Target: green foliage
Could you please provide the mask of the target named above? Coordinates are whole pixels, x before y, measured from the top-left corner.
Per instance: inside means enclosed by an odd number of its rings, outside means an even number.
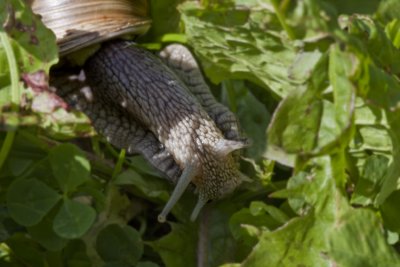
[[[56,234],[63,238],[72,239],[80,237],[87,231],[94,221],[96,214],[95,210],[91,207],[87,205],[74,201],[67,199],[63,201],[63,202],[58,213],[54,219],[53,228]]]
[[[191,266],[196,266],[196,243],[192,242],[197,239],[197,229],[191,225],[188,224],[184,225],[171,224],[171,232],[167,235],[156,241],[151,244],[152,248],[159,253],[162,258],[164,263],[168,266],[182,266],[186,265]]]
[[[0,142],[0,266],[99,266],[112,267],[261,266],[400,266],[399,245],[400,223],[399,203],[400,153],[400,6],[397,0],[342,1],[318,0],[290,1],[285,0],[247,1],[150,1],[153,28],[138,41],[151,48],[160,47],[170,42],[185,42],[194,52],[215,96],[237,114],[246,135],[252,139],[252,146],[245,151],[240,170],[252,179],[226,198],[208,204],[196,223],[188,220],[197,197],[191,191],[187,191],[173,210],[170,223],[160,224],[155,220],[173,188],[141,157],[117,152],[100,137],[96,137],[84,114],[66,109],[61,99],[50,90],[47,83],[50,67],[59,60],[54,36],[31,11],[25,0],[7,0],[0,2]]]
[[[278,96],[283,96],[293,89],[295,81],[287,79],[287,66],[293,62],[296,54],[292,47],[286,47],[275,31],[280,28],[279,22],[275,15],[269,9],[247,9],[225,8],[220,6],[205,8],[201,8],[192,2],[187,2],[179,7],[185,27],[185,32],[192,47],[201,60],[203,69],[212,82],[218,83],[226,79],[247,79],[269,89]]]
[[[128,266],[135,265],[141,257],[143,253],[143,245],[141,241],[139,233],[134,229],[128,226],[124,226],[122,227],[116,224],[112,224],[104,228],[98,235],[96,242],[96,249],[98,253],[103,260],[107,262],[111,262],[114,264],[125,264]],[[111,247],[110,244],[115,244]]]
[[[56,178],[60,188],[64,193],[72,192],[80,185],[89,180],[90,172],[90,164],[81,151],[74,146],[70,144],[63,144],[52,149],[49,154],[49,159],[53,174]]]
[[[35,179],[20,179],[14,181],[10,186],[7,192],[7,204],[11,217],[18,223],[24,226],[31,226],[36,224],[43,219],[43,218],[57,202],[61,198],[57,193],[42,182]]]

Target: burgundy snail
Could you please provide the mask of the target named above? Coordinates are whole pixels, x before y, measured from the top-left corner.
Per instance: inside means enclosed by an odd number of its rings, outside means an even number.
[[[227,108],[215,100],[209,89],[193,56],[185,46],[174,44],[168,46],[157,55],[136,46],[130,41],[126,41],[127,37],[142,34],[150,27],[151,20],[147,16],[146,1],[118,0],[34,0],[32,6],[34,12],[40,15],[46,26],[53,30],[57,38],[61,57],[89,46],[97,45],[90,57],[86,60],[79,74],[66,76],[51,74],[50,81],[69,104],[83,111],[91,120],[95,129],[116,147],[126,149],[128,153],[141,153],[151,164],[162,172],[171,181],[176,184],[174,191],[158,218],[160,222],[164,222],[168,214],[190,184],[195,185],[195,192],[199,195],[197,204],[192,212],[191,219],[195,219],[204,205],[210,200],[217,199],[232,191],[246,178],[238,169],[238,159],[236,151],[248,145],[247,141],[241,137],[237,119]]]

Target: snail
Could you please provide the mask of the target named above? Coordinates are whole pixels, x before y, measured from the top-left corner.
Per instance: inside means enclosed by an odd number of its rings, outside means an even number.
[[[159,222],[165,222],[166,217],[189,185],[193,184],[199,197],[190,219],[195,220],[203,206],[210,200],[217,199],[232,191],[246,178],[238,169],[238,158],[234,152],[245,147],[249,144],[240,134],[237,118],[226,107],[216,101],[209,89],[193,56],[187,48],[178,44],[169,45],[157,55],[137,46],[133,42],[115,38],[127,34],[131,35],[146,32],[151,22],[143,13],[145,1],[103,0],[84,1],[70,0],[35,0],[33,4],[33,10],[42,16],[44,23],[55,32],[60,48],[60,54],[64,55],[96,43],[101,43],[101,47],[86,60],[81,71],[77,74],[64,76],[51,73],[50,80],[67,102],[86,113],[91,120],[95,129],[104,136],[114,146],[127,149],[128,153],[139,152],[154,166],[176,184],[171,196],[158,218]],[[92,14],[90,20],[80,18],[88,13]],[[116,19],[118,13],[123,13],[124,19]]]

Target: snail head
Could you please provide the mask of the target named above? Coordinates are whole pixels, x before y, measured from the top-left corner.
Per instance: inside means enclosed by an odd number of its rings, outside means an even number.
[[[191,218],[192,222],[196,219],[202,208],[208,201],[218,199],[230,193],[242,182],[249,179],[245,175],[240,172],[236,163],[231,154],[234,151],[245,147],[249,145],[247,141],[237,141],[222,139],[217,142],[215,147],[201,158],[199,162],[193,162],[187,165],[178,181],[178,182],[169,200],[157,219],[161,222],[165,222],[167,215],[185,191],[188,185],[192,182],[196,185],[196,190],[198,194],[198,201],[192,213]]]

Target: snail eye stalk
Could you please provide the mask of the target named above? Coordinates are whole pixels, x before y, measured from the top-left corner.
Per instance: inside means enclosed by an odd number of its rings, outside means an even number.
[[[191,221],[195,221],[199,214],[201,210],[208,201],[205,199],[201,198],[201,196],[200,195],[197,203],[191,215],[190,219]]]
[[[195,168],[193,164],[189,164],[184,170],[176,185],[172,194],[170,198],[162,211],[158,216],[158,220],[160,223],[164,223],[168,214],[181,197],[195,175]],[[199,212],[201,208],[202,207],[200,207]]]

